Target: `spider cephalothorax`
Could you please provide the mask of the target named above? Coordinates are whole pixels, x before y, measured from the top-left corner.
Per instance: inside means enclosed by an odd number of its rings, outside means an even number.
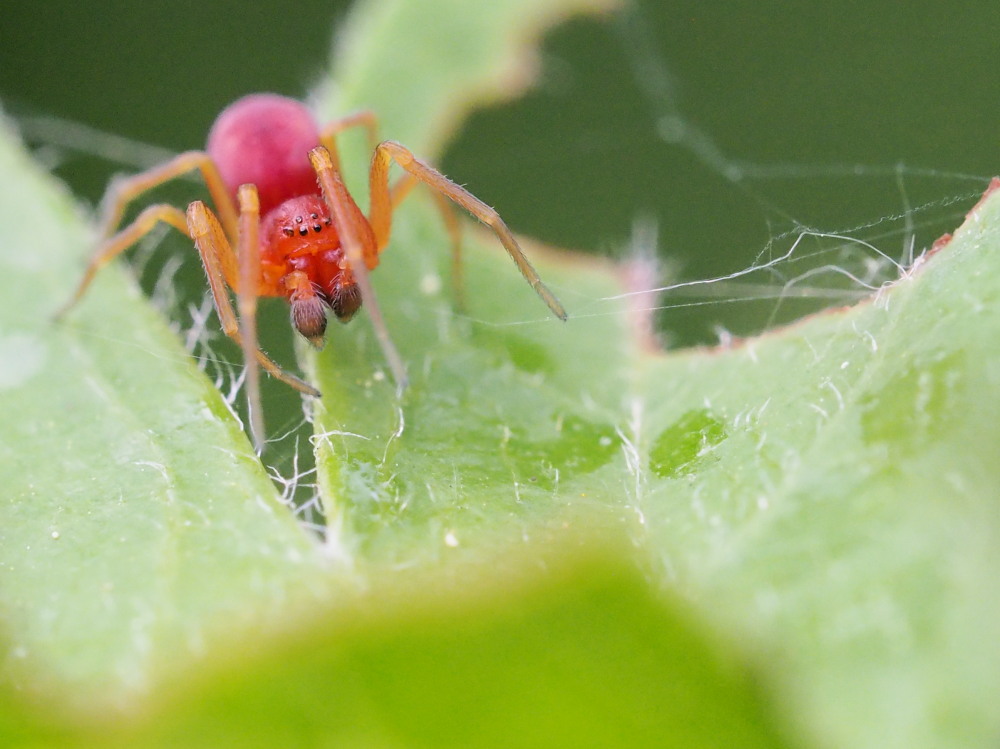
[[[294,327],[314,345],[321,347],[326,325],[326,309],[330,308],[340,321],[348,322],[361,306],[361,295],[334,223],[325,204],[319,196],[308,195],[291,198],[278,205],[262,218],[260,240],[261,287],[274,295],[285,294],[291,305],[291,317]]]

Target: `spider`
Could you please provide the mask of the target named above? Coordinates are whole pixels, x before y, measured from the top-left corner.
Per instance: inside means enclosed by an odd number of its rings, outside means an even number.
[[[442,197],[456,203],[491,228],[530,285],[558,318],[566,320],[566,311],[541,280],[498,213],[393,140],[376,144],[369,171],[370,206],[367,218],[347,190],[340,173],[335,136],[349,127],[364,126],[374,144],[378,123],[371,111],[358,112],[319,128],[309,110],[298,101],[273,94],[251,94],[224,108],[210,130],[205,151],[188,151],[159,166],[111,185],[105,198],[100,247],[96,249],[75,292],[57,318],[79,302],[100,268],[130,247],[162,221],[192,238],[205,270],[217,313],[224,332],[241,346],[247,366],[246,381],[251,433],[258,451],[262,447],[263,423],[260,409],[258,364],[273,376],[308,396],[320,397],[317,389],[279,367],[257,346],[256,313],[258,297],[284,297],[289,301],[292,326],[315,348],[322,347],[329,309],[341,322],[349,321],[365,301],[382,349],[400,392],[406,385],[406,370],[384,324],[369,278],[389,240],[393,210],[418,181],[430,186],[444,212],[453,241],[456,278],[459,267],[458,228]],[[171,204],[149,205],[133,222],[114,234],[129,203],[153,188],[196,169],[201,172],[216,212],[199,200],[189,203],[186,213]],[[406,172],[390,189],[389,168],[393,160]],[[235,310],[229,290],[236,294]]]

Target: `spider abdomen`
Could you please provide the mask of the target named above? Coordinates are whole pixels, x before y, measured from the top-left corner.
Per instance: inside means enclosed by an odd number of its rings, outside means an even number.
[[[274,94],[254,94],[242,98],[230,105],[218,116],[208,136],[207,152],[215,163],[223,180],[234,199],[240,184],[255,184],[258,190],[261,214],[265,215],[288,198],[318,191],[315,172],[310,165],[307,153],[319,143],[319,131],[312,114],[301,102]]]

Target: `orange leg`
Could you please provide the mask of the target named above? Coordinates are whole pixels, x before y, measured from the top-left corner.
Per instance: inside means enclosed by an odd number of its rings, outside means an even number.
[[[240,344],[239,329],[235,312],[228,296],[226,282],[222,269],[228,263],[236,264],[236,257],[214,213],[202,201],[194,201],[188,206],[187,213],[188,228],[199,252],[208,280],[220,321],[227,336]],[[253,357],[271,375],[299,391],[316,397],[320,395],[317,390],[300,379],[282,370],[262,352],[258,349]]]
[[[329,152],[335,169],[340,172],[339,152],[335,140],[337,134],[352,127],[361,126],[365,127],[371,147],[375,148],[378,142],[378,122],[376,114],[369,110],[362,110],[328,123],[323,129],[320,136],[320,144],[326,147]],[[453,270],[459,307],[464,307],[462,300],[460,251],[461,253],[461,228],[448,202],[441,197],[440,193],[434,192],[435,203],[440,213],[452,243],[453,253]],[[391,203],[393,210],[406,198],[418,181],[412,174],[406,173],[391,188]]]
[[[448,200],[439,192],[435,190],[431,193],[450,238],[452,247],[452,278],[455,296],[455,300],[458,310],[463,312],[467,310],[464,286],[464,278],[462,270],[461,244],[462,240],[460,224]],[[392,205],[395,209],[395,201]]]
[[[107,237],[117,228],[128,204],[141,194],[195,169],[200,170],[227,234],[231,238],[236,236],[237,224],[237,209],[214,163],[206,153],[199,151],[190,151],[178,155],[166,163],[139,174],[116,181],[104,197],[101,224],[102,236]]]
[[[449,202],[440,192],[433,190],[431,194],[450,238],[452,247],[452,275],[456,305],[462,312],[466,309],[461,257],[461,227]],[[419,182],[412,173],[405,173],[390,190],[390,204],[393,212]]]
[[[169,224],[187,235],[187,227],[184,214],[174,206],[166,204],[151,205],[143,210],[133,223],[100,245],[90,260],[86,270],[72,297],[57,311],[54,317],[58,319],[76,305],[83,296],[99,270],[117,256],[132,246],[149,233],[161,222]]]
[[[376,237],[368,221],[352,199],[338,172],[334,166],[332,156],[325,146],[320,146],[309,152],[310,161],[317,175],[324,199],[330,209],[351,270],[360,289],[362,298],[368,309],[376,335],[400,391],[406,387],[407,377],[402,359],[391,340],[383,318],[370,280],[369,269],[374,268],[378,261]]]
[[[371,147],[375,146],[378,141],[378,124],[376,115],[371,110],[361,110],[330,122],[322,129],[319,140],[320,144],[326,147],[329,152],[335,169],[340,170],[339,152],[335,140],[337,134],[347,129],[358,126],[363,126],[367,131]]]
[[[284,371],[257,347],[255,320],[257,275],[248,275],[259,270],[252,267],[254,258],[251,252],[249,260],[238,260],[218,220],[210,209],[202,201],[194,201],[187,208],[187,226],[203,263],[217,313],[224,332],[241,346],[247,358],[248,373],[247,390],[250,401],[251,430],[255,445],[259,450],[263,441],[263,427],[256,379],[254,361],[274,377],[301,392],[316,397],[320,396],[319,391],[293,375]],[[257,232],[253,227],[257,218],[254,208],[255,188],[252,195],[241,190],[241,224],[250,227],[251,236]],[[238,319],[229,297],[227,286],[236,288],[240,309],[250,321],[249,328],[243,319]],[[235,279],[245,274],[253,279],[248,294],[240,293],[243,283]],[[239,275],[227,282],[224,267],[239,268]],[[247,239],[240,242],[240,251],[244,249]]]
[[[361,110],[329,123],[322,129],[319,143],[329,150],[334,169],[340,171],[339,155],[335,140],[337,134],[352,127],[361,126],[365,127],[371,147],[375,148],[378,142],[378,122],[376,114],[369,110]],[[434,199],[452,243],[452,270],[457,308],[465,310],[464,286],[462,278],[461,257],[461,231],[460,226],[449,204],[438,192],[433,192]],[[393,209],[400,204],[418,182],[414,175],[407,173],[401,177],[391,189],[390,203]]]
[[[239,339],[243,354],[246,370],[246,387],[251,434],[258,452],[263,447],[264,435],[263,417],[260,399],[260,387],[259,372],[256,361],[256,353],[258,349],[257,316],[258,288],[260,280],[259,231],[260,216],[259,199],[256,187],[251,184],[244,184],[238,189],[238,202],[240,211],[237,255],[239,267],[239,278],[237,298],[237,305],[239,316]]]
[[[567,313],[555,296],[544,284],[533,267],[524,255],[512,233],[497,212],[469,192],[414,156],[405,146],[393,141],[385,141],[377,146],[373,158],[369,175],[371,202],[369,221],[375,234],[378,250],[382,250],[388,242],[391,228],[391,218],[394,205],[388,184],[389,165],[393,160],[415,178],[466,210],[483,223],[491,228],[530,285],[556,316],[563,320],[567,320]]]
[[[141,212],[133,222],[113,236],[128,204],[141,194],[194,169],[200,169],[213,201],[217,204],[229,237],[237,235],[237,215],[236,210],[213,161],[204,152],[192,151],[183,153],[166,163],[142,173],[117,181],[109,190],[104,197],[100,233],[104,240],[90,260],[84,275],[73,296],[55,315],[57,319],[63,315],[81,299],[99,269],[140,240],[162,221],[187,234],[187,228],[183,213],[173,206],[162,204],[150,206]],[[235,280],[235,263],[225,268],[227,279]]]

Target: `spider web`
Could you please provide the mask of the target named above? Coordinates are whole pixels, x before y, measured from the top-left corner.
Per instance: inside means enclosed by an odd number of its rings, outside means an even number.
[[[720,320],[711,326],[715,341],[706,340],[700,332],[679,337],[683,343],[731,343],[735,334],[723,321],[734,321],[739,336],[753,335],[827,307],[853,303],[904,276],[937,237],[957,226],[989,181],[989,176],[914,166],[901,162],[893,164],[758,162],[729,155],[712,134],[699,126],[682,108],[682,89],[656,45],[650,23],[639,4],[616,16],[614,32],[625,54],[635,88],[640,92],[659,151],[690,158],[756,209],[757,219],[767,226],[765,242],[739,250],[739,255],[749,259],[744,266],[718,275],[663,281],[676,272],[658,237],[660,227],[648,214],[635,217],[631,237],[619,255],[634,266],[631,308],[651,316],[651,326],[667,344],[673,338],[671,317],[682,311],[704,310],[701,320]],[[802,217],[770,196],[774,184],[782,184],[786,193],[799,189],[849,193],[881,186],[893,202],[879,215],[858,214],[851,224],[830,227]],[[915,202],[910,192],[915,184],[926,198]],[[601,301],[593,300],[589,314],[600,314]],[[748,307],[756,307],[759,313],[747,316]],[[734,315],[725,308],[741,308]]]

